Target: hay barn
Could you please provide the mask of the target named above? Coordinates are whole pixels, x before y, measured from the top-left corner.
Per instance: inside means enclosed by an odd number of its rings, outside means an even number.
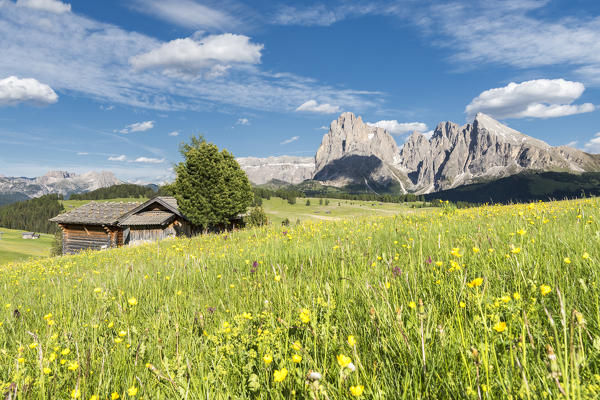
[[[97,250],[160,240],[168,237],[189,236],[199,232],[185,216],[181,214],[178,208],[176,199],[171,197],[156,197],[144,203],[91,202],[66,213],[61,214],[49,220],[59,224],[63,234],[63,254],[70,254],[89,249]]]

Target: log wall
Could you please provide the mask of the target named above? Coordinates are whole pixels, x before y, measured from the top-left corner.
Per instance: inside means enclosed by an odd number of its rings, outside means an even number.
[[[100,226],[85,225],[67,225],[61,224],[63,235],[63,254],[71,254],[90,249],[97,250],[117,246],[120,228],[115,227],[111,229]],[[122,230],[121,232],[121,242],[122,240]]]

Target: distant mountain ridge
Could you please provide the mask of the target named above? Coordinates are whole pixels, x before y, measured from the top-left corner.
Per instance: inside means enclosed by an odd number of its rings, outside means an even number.
[[[27,198],[36,198],[48,194],[59,194],[65,196],[75,193],[80,193],[123,183],[112,172],[106,171],[97,172],[95,171],[88,172],[80,175],[64,171],[50,171],[43,176],[34,178],[20,177],[12,177],[0,176],[0,198],[9,199],[18,199],[23,200]]]
[[[468,184],[489,181],[529,171],[545,172],[550,171],[576,173],[600,171],[600,156],[587,153],[568,146],[553,147],[542,141],[517,131],[482,113],[478,113],[473,121],[461,126],[452,122],[443,122],[438,125],[430,138],[416,132],[409,137],[400,149],[388,131],[367,124],[352,113],[346,112],[333,121],[314,158],[314,169],[310,178],[328,186],[374,192],[427,194],[449,189]],[[240,163],[253,183],[262,184],[272,179],[294,183],[309,175],[310,163],[306,157],[303,162],[307,167],[300,173],[295,169],[283,168],[268,159],[252,158],[254,164]]]
[[[258,158],[254,157],[241,157],[236,159],[248,176],[250,181],[255,184],[264,184],[273,181],[283,181],[289,183],[296,184],[312,178],[315,168],[315,159],[311,157],[280,156],[278,157]]]

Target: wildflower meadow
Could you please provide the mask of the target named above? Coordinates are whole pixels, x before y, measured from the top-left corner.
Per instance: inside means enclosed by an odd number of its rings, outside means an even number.
[[[450,207],[404,212],[397,215],[302,223],[288,227],[274,226],[164,241],[153,244],[0,266],[0,398],[7,399],[350,399],[354,398],[383,399],[456,398],[485,399],[590,399],[600,397],[600,294],[599,290],[600,228],[600,199],[483,207],[459,210]]]

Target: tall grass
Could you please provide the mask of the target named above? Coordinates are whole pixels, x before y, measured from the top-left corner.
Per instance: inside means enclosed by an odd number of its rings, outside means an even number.
[[[5,266],[0,269],[0,396],[13,399],[80,398],[287,398],[338,399],[359,397],[383,399],[444,398],[596,398],[600,391],[598,262],[600,255],[599,199],[486,207],[458,211],[449,209],[405,215],[302,224],[291,228],[270,227],[155,244]]]

